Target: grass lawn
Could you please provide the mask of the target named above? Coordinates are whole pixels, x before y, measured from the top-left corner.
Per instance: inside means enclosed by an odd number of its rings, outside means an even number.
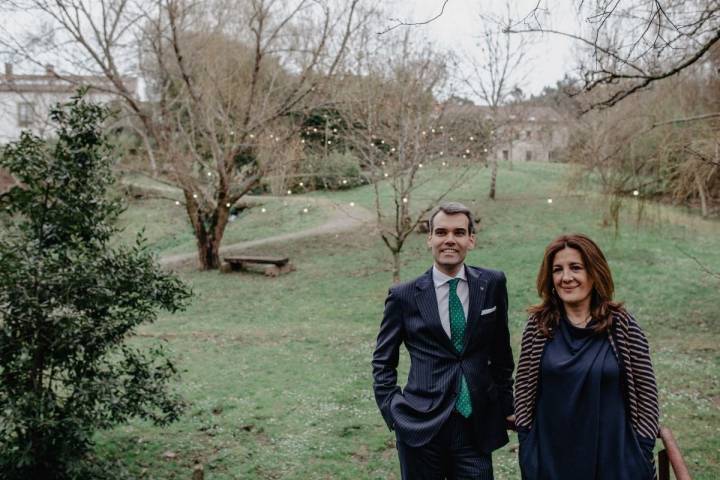
[[[399,471],[393,436],[384,425],[373,399],[370,361],[390,278],[390,257],[380,239],[368,230],[281,245],[297,266],[296,272],[273,279],[257,274],[220,275],[216,272],[183,272],[196,294],[190,309],[179,314],[162,316],[156,324],[143,327],[136,343],[163,341],[174,357],[182,375],[176,386],[189,404],[186,413],[177,424],[161,428],[139,421],[97,435],[98,455],[119,460],[136,478],[189,479],[194,462],[203,463],[206,479],[399,479]],[[700,259],[707,268],[720,273],[720,223],[701,220],[680,210],[627,200],[619,237],[601,223],[606,202],[600,195],[570,186],[565,166],[530,163],[502,166],[498,179],[498,200],[486,200],[490,170],[480,169],[451,198],[465,202],[483,218],[476,249],[469,254],[468,263],[504,270],[508,278],[512,340],[516,355],[527,306],[537,300],[532,286],[545,245],[560,232],[579,231],[589,234],[603,247],[613,269],[617,295],[637,317],[649,337],[661,393],[662,423],[673,430],[696,480],[720,479],[720,317],[718,311],[720,280],[704,272],[692,257]],[[188,242],[161,244],[168,235],[187,234],[187,227],[152,205],[132,205],[125,218],[130,231],[143,223],[166,233],[151,236],[161,252],[173,252]],[[425,271],[432,262],[421,235],[410,240],[404,255],[403,278],[409,279]],[[515,436],[508,446],[495,453],[496,479],[517,479]],[[373,191],[365,187],[351,191],[312,194],[338,203],[372,207]],[[243,230],[257,239],[282,212],[279,206]],[[442,187],[444,175],[426,171],[431,180],[412,200],[422,203]],[[408,362],[406,355],[401,359],[402,379]],[[637,209],[642,205],[643,217],[637,222]],[[162,457],[168,451],[176,453],[172,459]]]
[[[144,199],[142,200],[130,200],[126,211],[120,216],[119,225],[124,229],[119,240],[125,242],[132,242],[141,227],[151,249],[161,255],[170,255],[195,251],[195,238],[184,207],[166,199]],[[297,198],[280,199],[276,198],[269,198],[244,210],[228,223],[223,239],[223,245],[264,238],[320,225],[326,221],[330,214],[328,208],[319,203],[303,202]]]

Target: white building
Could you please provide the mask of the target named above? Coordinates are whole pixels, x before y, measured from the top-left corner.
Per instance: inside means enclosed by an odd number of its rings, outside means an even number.
[[[80,86],[90,87],[86,98],[99,103],[106,103],[118,98],[107,89],[108,81],[104,77],[71,75],[58,75],[51,65],[47,65],[45,74],[14,74],[12,64],[6,63],[4,74],[0,76],[0,145],[18,139],[21,131],[29,129],[42,137],[53,131],[49,122],[49,110],[59,102],[67,102]],[[135,92],[138,83],[134,78],[125,81]]]

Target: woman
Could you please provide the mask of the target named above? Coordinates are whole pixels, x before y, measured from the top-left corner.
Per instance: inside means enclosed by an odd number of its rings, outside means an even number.
[[[612,301],[614,286],[608,263],[598,246],[584,234],[562,235],[547,246],[537,279],[537,289],[542,301],[529,309],[530,316],[523,334],[516,380],[515,412],[520,444],[519,459],[523,480],[646,480],[654,478],[653,449],[658,430],[659,411],[656,385],[646,338],[635,320],[620,304]]]

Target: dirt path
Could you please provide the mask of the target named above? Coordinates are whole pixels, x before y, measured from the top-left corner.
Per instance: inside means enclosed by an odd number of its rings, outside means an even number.
[[[321,198],[303,197],[295,196],[293,197],[282,197],[283,201],[307,205],[311,204],[330,212],[330,218],[321,225],[304,230],[277,235],[265,238],[241,242],[222,246],[220,250],[221,255],[235,254],[243,250],[258,246],[263,246],[273,243],[280,243],[315,236],[322,236],[340,233],[356,229],[367,223],[371,222],[374,218],[373,214],[369,210],[359,206],[339,205],[329,200]],[[160,258],[160,264],[168,268],[177,269],[195,265],[197,258],[197,252],[193,252],[164,256]],[[246,196],[247,200],[261,201],[265,199],[275,199],[279,197],[268,197]]]

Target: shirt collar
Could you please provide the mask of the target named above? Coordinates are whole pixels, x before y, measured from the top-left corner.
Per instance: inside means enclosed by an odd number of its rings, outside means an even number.
[[[445,284],[454,278],[458,278],[464,281],[467,281],[466,277],[465,268],[464,263],[462,267],[454,277],[451,277],[443,273],[437,269],[434,264],[432,268],[432,273],[433,281],[435,288],[437,288]]]

